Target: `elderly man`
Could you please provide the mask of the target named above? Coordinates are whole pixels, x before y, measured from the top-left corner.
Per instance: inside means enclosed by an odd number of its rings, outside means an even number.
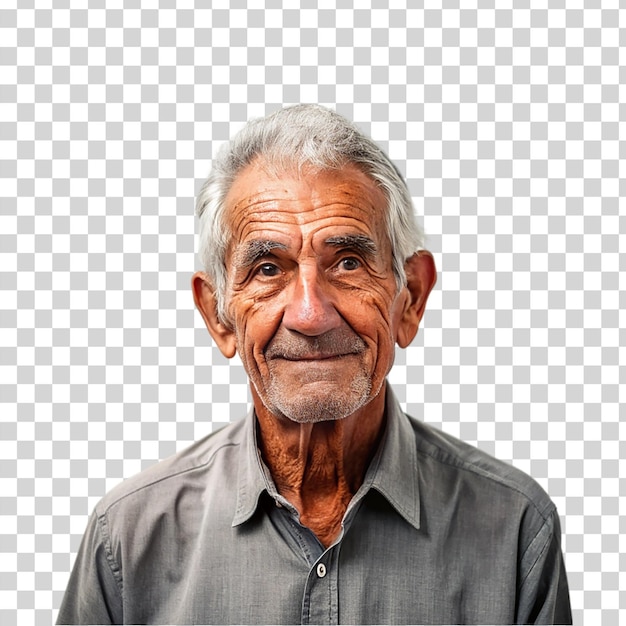
[[[424,250],[405,183],[384,153],[344,118],[320,106],[291,106],[247,125],[218,156],[198,199],[201,253],[206,270],[192,277],[194,299],[213,339],[225,357],[240,356],[251,382],[253,411],[246,417],[113,489],[96,507],[80,550],[59,616],[59,623],[562,623],[571,619],[558,516],[549,498],[530,477],[404,414],[385,380],[394,360],[395,343],[405,348],[415,338],[436,273],[432,256]]]

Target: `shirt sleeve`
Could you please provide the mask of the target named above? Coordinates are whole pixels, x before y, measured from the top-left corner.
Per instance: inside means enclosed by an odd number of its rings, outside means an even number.
[[[568,586],[560,540],[561,532],[558,514],[555,510],[543,525],[528,547],[521,560],[521,584],[519,593],[516,624],[572,624],[572,618]]]
[[[114,562],[109,543],[105,538],[102,519],[94,512],[90,519],[78,553],[58,615],[57,624],[123,624],[122,585],[121,575]]]

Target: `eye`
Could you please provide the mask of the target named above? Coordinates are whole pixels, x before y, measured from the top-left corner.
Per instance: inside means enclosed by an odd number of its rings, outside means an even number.
[[[265,263],[260,265],[257,271],[260,275],[267,277],[272,277],[276,276],[280,273],[280,269],[275,265],[271,263]]]
[[[353,271],[361,267],[361,262],[357,258],[351,257],[346,257],[341,260],[339,264],[340,268],[347,271]]]

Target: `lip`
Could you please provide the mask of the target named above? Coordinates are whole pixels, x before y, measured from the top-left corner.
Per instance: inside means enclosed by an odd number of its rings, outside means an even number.
[[[279,359],[291,362],[315,362],[337,360],[347,356],[350,356],[354,353],[343,353],[339,354],[318,354],[293,356],[285,355],[276,355],[272,357],[272,360]]]

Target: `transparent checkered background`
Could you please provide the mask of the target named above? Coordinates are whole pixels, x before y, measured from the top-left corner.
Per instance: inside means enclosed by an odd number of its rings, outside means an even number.
[[[197,10],[190,1],[139,2],[134,0],[81,3],[60,1],[4,0],[0,13],[0,552],[0,624],[48,624],[55,618],[87,518],[96,501],[115,484],[247,411],[246,377],[239,362],[227,362],[212,345],[193,304],[189,283],[196,268],[194,199],[216,148],[250,117],[263,115],[286,103],[321,102],[348,116],[379,141],[406,175],[440,272],[418,340],[398,357],[391,379],[407,411],[530,472],[550,493],[560,510],[575,622],[613,624],[626,617],[626,473],[623,423],[626,280],[626,139],[626,12],[616,0],[543,2],[454,2],[364,2],[300,2],[302,9],[284,9],[276,0],[197,3],[216,7]]]

